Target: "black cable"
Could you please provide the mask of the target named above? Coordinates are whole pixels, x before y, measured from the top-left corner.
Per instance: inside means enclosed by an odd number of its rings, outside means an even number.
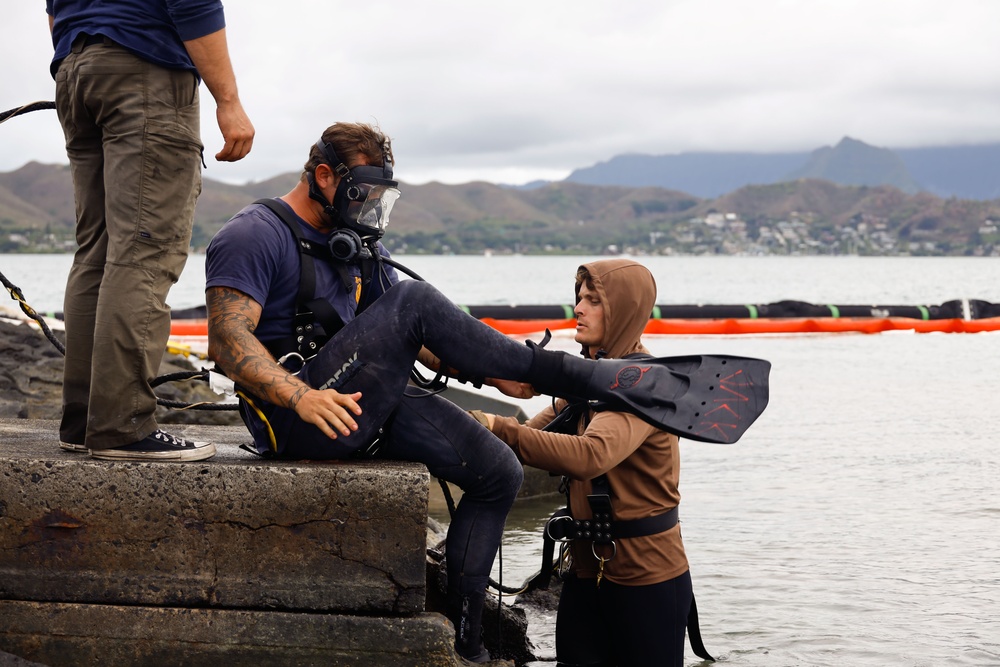
[[[62,355],[65,355],[65,348],[62,342],[56,337],[42,317],[28,304],[20,288],[12,283],[0,271],[0,280],[9,292],[13,300],[17,301],[22,311],[30,318],[38,323],[43,333],[46,337]]]
[[[388,257],[384,256],[379,253],[380,260],[378,261],[384,262],[408,275],[412,278],[419,281],[426,282],[423,278],[408,268]]]
[[[456,508],[448,483],[444,480],[439,478],[438,480],[442,490],[446,503],[449,512],[449,516],[453,518]]]
[[[21,309],[25,314],[39,325],[44,335],[63,356],[65,356],[65,346],[55,335],[42,317],[27,302],[20,288],[12,283],[0,271],[0,281],[9,292],[13,300],[17,301]],[[163,407],[175,409],[192,409],[221,411],[238,410],[238,405],[229,403],[189,403],[157,397],[157,404]],[[153,379],[150,383],[151,388],[169,382],[181,380],[198,379],[208,381],[208,370],[201,371],[185,371],[177,373],[164,375]]]
[[[44,320],[27,302],[21,289],[12,283],[0,271],[0,280],[24,313],[38,324],[45,336],[61,354],[65,357],[65,346],[55,335]],[[238,406],[231,404],[204,403],[192,404],[157,397],[157,404],[168,408],[185,409],[191,408],[207,410],[237,410]],[[20,106],[0,113],[0,123],[22,114],[38,110],[55,109],[55,102],[39,101]],[[153,380],[149,386],[154,387],[165,382],[196,377],[207,380],[207,371],[194,371],[162,376]]]
[[[63,356],[65,356],[65,346],[54,334],[42,317],[28,304],[20,288],[14,285],[0,271],[0,280],[11,295],[12,299],[18,302],[21,309],[25,314],[39,325],[44,335]],[[188,404],[183,402],[164,399],[157,397],[157,404],[165,407],[179,409],[226,410],[235,410],[239,407],[233,404],[209,403]],[[0,123],[22,114],[38,110],[55,109],[55,103],[50,101],[38,101],[10,109],[0,113]],[[196,377],[207,380],[207,371],[194,371],[164,376],[154,379],[150,384],[151,388],[165,382]]]
[[[208,374],[207,370],[199,371],[183,371],[170,374],[166,374],[153,379],[150,383],[150,387],[155,387],[167,382],[180,381],[196,378],[206,380],[207,382]]]
[[[0,113],[0,124],[13,117],[36,110],[55,109],[55,103],[50,101],[38,101],[1,112]]]
[[[502,646],[502,592],[503,588],[502,579],[503,564],[502,549],[502,536],[499,544],[497,557],[499,566],[498,573],[499,580],[496,587],[501,593],[498,597],[497,604],[497,645],[498,649]]]

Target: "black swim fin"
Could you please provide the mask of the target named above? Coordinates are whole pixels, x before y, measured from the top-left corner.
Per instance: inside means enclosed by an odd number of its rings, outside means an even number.
[[[673,357],[601,360],[588,385],[588,395],[604,389],[611,395],[600,398],[635,414],[651,424],[687,439],[726,444],[736,442],[767,406],[769,393],[768,382],[770,363],[761,359],[721,355],[692,355]],[[604,362],[619,361],[618,368],[609,368]]]
[[[534,372],[547,371],[548,382],[532,382],[541,392],[568,398],[584,398],[604,402],[608,408],[632,412],[650,424],[684,438],[706,442],[726,444],[736,442],[767,406],[770,362],[755,358],[721,355],[695,355],[672,357],[635,357],[624,359],[585,360],[562,353],[536,349]],[[556,354],[561,358],[560,370],[556,370]]]

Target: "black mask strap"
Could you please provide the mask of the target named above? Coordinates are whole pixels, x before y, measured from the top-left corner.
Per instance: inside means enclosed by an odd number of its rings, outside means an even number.
[[[315,145],[319,150],[326,164],[330,167],[332,171],[342,179],[352,180],[350,169],[342,162],[332,146],[321,138]],[[316,185],[314,173],[307,173],[307,181],[309,185],[309,197],[323,206],[325,212],[335,224],[341,225],[340,216],[334,206],[332,201],[326,199]]]

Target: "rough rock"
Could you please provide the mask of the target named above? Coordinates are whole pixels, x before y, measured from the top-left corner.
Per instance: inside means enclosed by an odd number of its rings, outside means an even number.
[[[59,419],[61,415],[61,394],[63,367],[63,356],[36,326],[0,318],[0,418],[37,419]],[[233,425],[241,423],[237,410],[169,409],[161,406],[157,411],[157,419],[160,423]],[[156,392],[162,398],[189,404],[202,402],[217,403],[221,398],[212,392],[203,381],[167,382],[157,387]],[[160,376],[196,370],[190,361],[181,355],[166,354],[160,368]],[[62,331],[53,331],[53,335],[62,343],[65,339]]]

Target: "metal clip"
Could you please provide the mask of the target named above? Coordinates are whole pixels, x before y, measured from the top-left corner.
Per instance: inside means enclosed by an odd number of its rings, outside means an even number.
[[[546,536],[556,542],[567,542],[572,540],[574,538],[568,537],[555,537],[550,531],[550,526],[556,522],[563,520],[573,522],[573,517],[566,515],[549,518],[545,525],[544,531]]]
[[[607,558],[603,558],[596,553],[596,543],[592,541],[592,552],[594,556],[599,562],[599,567],[596,581],[596,585],[599,586],[603,577],[604,567],[605,563],[611,561],[617,554],[616,542],[612,541],[610,543],[613,548],[612,554]]]
[[[277,360],[278,364],[293,374],[299,372],[305,364],[305,360],[303,356],[296,352],[289,352]]]

